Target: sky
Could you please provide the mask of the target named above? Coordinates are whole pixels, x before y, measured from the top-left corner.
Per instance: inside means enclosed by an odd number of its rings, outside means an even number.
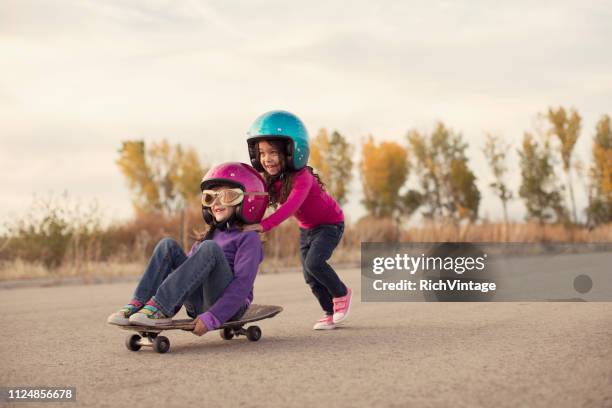
[[[356,162],[365,136],[406,144],[406,133],[411,129],[429,132],[437,120],[462,133],[469,145],[470,163],[482,193],[481,214],[499,220],[502,208],[487,187],[492,180],[481,150],[486,132],[497,134],[510,144],[508,184],[516,192],[520,184],[517,149],[524,133],[538,127],[537,115],[551,106],[575,107],[583,117],[583,129],[576,148],[576,159],[588,166],[596,121],[604,114],[612,114],[612,4],[608,1],[519,1],[500,3],[473,1],[305,1],[228,1],[88,0],[3,0],[0,9],[0,225],[18,218],[32,202],[33,196],[57,195],[65,191],[75,200],[98,203],[106,219],[113,222],[131,217],[130,192],[115,163],[122,139],[167,140],[195,148],[206,165],[227,161],[247,161],[246,130],[259,114],[274,109],[288,110],[301,117],[313,137],[321,127],[338,131],[356,146]],[[356,168],[349,202],[344,209],[350,221],[363,215],[359,174]],[[586,204],[586,177],[574,176],[579,210]],[[520,221],[526,213],[521,200],[510,203],[510,217]]]

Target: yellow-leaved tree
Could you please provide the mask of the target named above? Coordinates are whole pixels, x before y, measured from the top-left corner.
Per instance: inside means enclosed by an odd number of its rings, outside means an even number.
[[[362,150],[362,159],[360,163],[364,198],[362,202],[370,215],[377,217],[399,217],[402,211],[402,201],[400,197],[400,190],[406,181],[409,170],[407,159],[407,152],[400,144],[393,142],[382,142],[378,145],[370,135],[364,143]]]
[[[325,129],[321,129],[318,134],[311,142],[310,164],[320,176],[330,194],[342,205],[347,203],[348,187],[352,178],[352,169],[353,165],[352,156],[353,149],[346,139],[338,132],[334,131],[330,137]]]
[[[593,162],[590,172],[590,181],[589,204],[587,210],[589,224],[594,225],[612,222],[612,132],[610,116],[604,115],[597,124],[592,148]]]
[[[166,140],[152,143],[150,147],[146,146],[143,140],[130,140],[122,142],[117,164],[127,181],[132,194],[132,201],[136,215],[156,213],[165,216],[180,215],[179,234],[179,240],[185,248],[187,244],[187,236],[186,232],[189,228],[186,218],[186,208],[192,205],[199,205],[197,197],[200,193],[200,181],[206,170],[201,164],[196,151],[192,148],[183,148],[180,144],[172,145]]]

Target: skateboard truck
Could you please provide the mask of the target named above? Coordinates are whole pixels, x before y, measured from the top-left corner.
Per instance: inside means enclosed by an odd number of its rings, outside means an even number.
[[[258,341],[261,337],[262,333],[260,328],[257,326],[251,326],[246,329],[241,326],[237,327],[226,327],[220,330],[220,335],[222,339],[227,340],[231,340],[235,336],[246,336],[248,340],[253,341]]]
[[[158,336],[159,332],[149,331],[139,331],[138,334],[132,334],[127,336],[126,341],[126,347],[132,351],[137,351],[141,349],[141,347],[151,347],[155,351],[159,353],[166,353],[170,347],[170,342],[168,338],[164,336]]]

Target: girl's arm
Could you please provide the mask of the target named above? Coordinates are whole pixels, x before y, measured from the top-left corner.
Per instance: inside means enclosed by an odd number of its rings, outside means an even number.
[[[216,329],[237,313],[240,308],[244,305],[253,288],[254,282],[259,265],[263,259],[263,250],[261,242],[257,233],[253,232],[246,232],[243,236],[237,250],[234,261],[234,277],[221,296],[211,307],[208,311],[198,316],[201,321],[205,324],[208,330],[212,330]]]
[[[261,222],[262,232],[265,232],[277,226],[295,213],[300,208],[307,196],[312,186],[314,178],[306,168],[295,174],[293,182],[293,186],[285,203],[284,203],[273,213]]]

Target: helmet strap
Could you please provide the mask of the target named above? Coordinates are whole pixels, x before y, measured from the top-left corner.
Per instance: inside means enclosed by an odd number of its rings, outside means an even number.
[[[285,163],[284,167],[285,169],[289,168],[293,168],[293,166],[294,146],[292,142],[287,142],[286,145]]]
[[[213,224],[214,218],[214,217],[208,208],[202,206],[202,215],[204,220],[206,224],[211,225]]]
[[[284,170],[273,176],[270,176],[270,183],[272,184],[278,182],[276,181],[280,181],[284,180],[285,176],[285,172]]]
[[[215,219],[213,226],[214,224],[215,229],[220,229],[218,230],[224,231],[228,229],[235,223],[236,219],[236,213],[234,213],[227,219],[221,222],[217,222]]]

